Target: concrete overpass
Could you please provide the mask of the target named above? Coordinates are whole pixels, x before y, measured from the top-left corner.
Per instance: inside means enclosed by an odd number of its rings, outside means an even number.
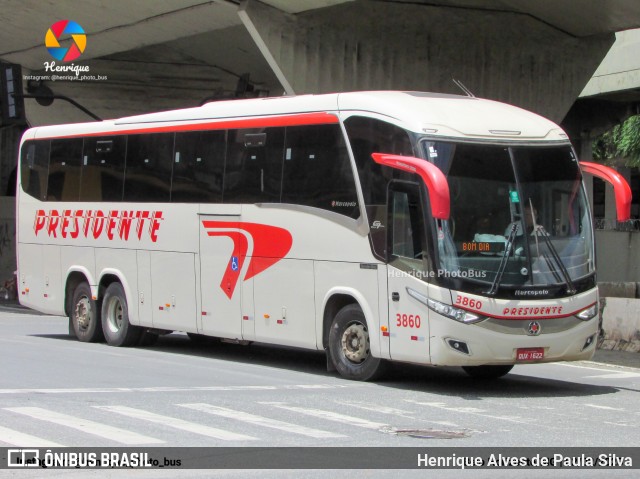
[[[241,82],[256,94],[278,95],[371,89],[404,89],[459,93],[451,78],[457,78],[478,96],[510,102],[561,122],[613,43],[617,31],[640,27],[640,3],[636,0],[376,0],[156,0],[152,1],[96,0],[43,2],[39,0],[5,0],[2,4],[3,28],[0,32],[0,61],[19,64],[25,76],[51,75],[45,66],[53,60],[45,45],[45,33],[57,20],[70,19],[82,26],[87,37],[86,48],[73,64],[90,68],[90,74],[108,79],[93,81],[41,81],[56,95],[67,96],[103,119],[197,105],[206,100],[234,96]],[[30,126],[92,120],[88,115],[68,102],[58,100],[44,107],[32,99],[25,99],[26,119]],[[0,125],[0,195],[9,192],[20,134],[26,125]],[[3,197],[0,201],[0,282],[15,270],[12,201]],[[34,93],[38,84],[24,80],[26,93]],[[578,123],[574,126],[578,136],[588,127]],[[63,47],[71,45],[71,37],[61,38]]]
[[[514,103],[561,121],[614,41],[614,32],[640,26],[640,3],[634,0],[382,0],[375,1],[333,0],[212,0],[103,1],[99,0],[44,2],[37,0],[10,0],[3,2],[4,29],[0,34],[0,60],[22,65],[25,74],[44,74],[44,63],[53,60],[44,45],[45,32],[58,19],[74,19],[87,33],[87,48],[74,64],[91,66],[91,74],[106,76],[107,81],[83,82],[46,82],[54,93],[70,97],[103,118],[195,105],[205,98],[233,95],[240,76],[248,73],[253,89],[267,91],[272,95],[368,89],[405,89],[458,92],[450,78],[461,80],[476,95]],[[85,114],[67,103],[57,101],[49,107],[42,107],[27,99],[27,118],[32,125],[89,120]]]

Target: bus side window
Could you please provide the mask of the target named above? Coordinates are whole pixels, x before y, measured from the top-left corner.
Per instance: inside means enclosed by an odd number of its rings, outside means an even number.
[[[50,142],[49,140],[32,140],[23,144],[21,167],[21,185],[24,192],[31,196],[40,200],[46,200],[48,177]]]
[[[170,192],[174,136],[174,133],[159,133],[161,134],[132,135],[128,137],[124,191],[124,201],[161,202],[170,201]]]
[[[51,140],[51,148],[48,174],[47,197],[47,201],[78,201],[80,188],[81,174],[81,163],[83,143],[83,139],[61,139],[61,140]]]
[[[123,193],[125,158],[127,146],[127,137],[123,135],[108,137],[90,137],[85,139],[82,160],[82,183],[80,189],[80,201],[122,201]]]
[[[171,195],[171,202],[185,202],[220,203],[222,199],[223,178],[225,162],[226,138],[226,130],[217,131],[200,131],[177,133],[175,146]]]
[[[288,203],[311,206],[331,211],[355,218],[359,217],[359,211],[354,177],[342,134],[338,125],[311,125],[311,126],[287,127],[284,163],[282,201]]]
[[[223,199],[224,203],[279,203],[281,195],[282,169],[284,140],[284,127],[273,128],[228,130],[228,134]],[[267,136],[259,135],[261,132]]]

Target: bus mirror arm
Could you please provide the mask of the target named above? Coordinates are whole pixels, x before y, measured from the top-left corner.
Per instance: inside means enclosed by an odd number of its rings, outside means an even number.
[[[414,157],[381,153],[371,153],[375,162],[382,165],[416,174],[420,176],[426,185],[433,217],[437,219],[448,220],[450,215],[450,195],[448,183],[446,177],[438,167],[426,160]]]
[[[631,215],[631,206],[632,194],[630,186],[623,176],[614,169],[597,163],[581,161],[580,166],[583,172],[597,177],[602,179],[613,186],[615,195],[617,217],[617,221],[621,222],[629,220]]]

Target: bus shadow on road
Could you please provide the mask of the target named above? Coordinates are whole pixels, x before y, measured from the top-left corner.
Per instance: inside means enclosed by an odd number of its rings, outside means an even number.
[[[520,373],[517,366],[507,375],[497,379],[483,379],[470,377],[460,368],[393,364],[387,375],[379,384],[389,387],[414,391],[420,391],[463,398],[469,400],[481,400],[487,398],[550,398],[591,396],[617,393],[621,389],[613,386],[582,383],[578,380],[550,378],[531,376]]]
[[[398,363],[389,363],[383,377],[371,383],[379,387],[429,393],[462,398],[469,400],[481,400],[485,398],[528,398],[575,397],[601,395],[617,393],[621,388],[611,386],[580,383],[580,378],[566,380],[533,376],[520,373],[517,365],[510,374],[498,379],[490,380],[469,377],[461,368],[426,366]],[[160,337],[155,344],[142,348],[167,354],[174,354],[252,365],[302,373],[333,380],[343,381],[347,384],[355,384],[348,380],[340,378],[336,371],[327,371],[325,352],[256,343],[244,345],[222,342],[216,340],[192,341],[185,334],[175,333]],[[77,341],[70,336],[63,334],[38,334],[32,336],[67,341]]]
[[[517,398],[521,397],[532,398],[588,396],[617,393],[619,388],[603,385],[586,384],[571,380],[563,380],[531,376],[519,374],[517,365],[510,374],[496,380],[476,379],[468,376],[461,368],[425,366],[397,363],[389,363],[385,376],[374,382],[377,386],[415,391],[421,391],[461,397],[468,399],[487,397]],[[173,334],[161,338],[153,348],[174,353],[214,358],[220,360],[265,366],[319,376],[340,379],[337,372],[327,372],[326,367],[326,357],[323,352],[304,350],[295,348],[254,343],[248,346],[213,341],[195,344],[183,335]]]

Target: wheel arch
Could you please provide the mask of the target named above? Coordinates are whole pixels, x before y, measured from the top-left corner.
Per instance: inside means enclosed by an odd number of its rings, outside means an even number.
[[[140,324],[137,312],[137,302],[132,300],[135,298],[134,291],[132,291],[131,286],[121,271],[114,269],[106,269],[100,272],[100,278],[97,289],[99,301],[103,299],[106,290],[110,284],[117,282],[121,284],[124,290],[128,306],[129,322],[134,325]]]
[[[364,296],[356,290],[352,288],[333,288],[326,293],[323,302],[322,347],[326,350],[329,346],[329,334],[333,320],[340,309],[350,304],[357,304],[363,312],[370,332],[371,349],[373,356],[380,357],[379,338],[378,334],[373,332],[378,330],[377,326],[378,322],[371,306]]]
[[[64,293],[64,311],[67,317],[71,315],[71,304],[74,292],[78,285],[83,282],[87,282],[91,288],[92,296],[97,297],[97,292],[94,285],[93,277],[87,269],[82,267],[72,267],[67,272]]]

